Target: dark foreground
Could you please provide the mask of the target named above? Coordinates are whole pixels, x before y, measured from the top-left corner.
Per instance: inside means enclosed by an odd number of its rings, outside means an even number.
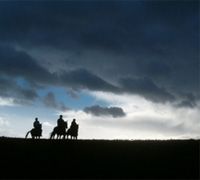
[[[196,140],[182,140],[160,141],[117,141],[95,140],[52,140],[44,139],[38,140],[10,138],[0,138],[0,178],[31,179],[29,178],[51,179],[70,178],[86,179],[109,178],[116,179],[120,178],[143,179],[199,179],[200,151],[200,141]]]

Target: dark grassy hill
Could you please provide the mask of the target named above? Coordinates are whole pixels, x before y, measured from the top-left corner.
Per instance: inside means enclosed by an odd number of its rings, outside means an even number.
[[[38,178],[42,179],[47,178],[57,178],[71,178],[85,179],[92,178],[114,178],[149,179],[199,179],[200,147],[200,141],[196,140],[181,140],[159,141],[125,141],[93,140],[51,140],[45,139],[37,140],[13,138],[0,138],[0,153],[1,157],[0,162],[0,178],[29,178]]]

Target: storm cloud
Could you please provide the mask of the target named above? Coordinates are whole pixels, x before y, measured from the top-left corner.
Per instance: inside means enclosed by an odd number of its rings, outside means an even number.
[[[2,46],[1,44],[0,49],[0,67],[1,75],[10,76],[8,77],[15,78],[19,78],[19,77],[24,79],[28,82],[34,82],[43,83],[47,84],[55,81],[55,79],[47,69],[38,64],[39,63],[26,52],[24,51],[18,51],[12,46]]]
[[[136,94],[140,95],[148,100],[155,102],[162,102],[171,101],[175,100],[175,97],[169,93],[163,88],[157,87],[150,79],[146,78],[125,78],[124,79],[120,79],[120,85],[121,85],[124,92],[127,92],[132,94]]]
[[[53,108],[63,111],[69,110],[71,109],[70,107],[66,107],[64,103],[61,101],[57,102],[56,98],[54,94],[55,93],[50,92],[46,94],[43,98],[43,102],[45,106],[49,108]]]
[[[130,94],[139,95],[149,101],[160,103],[170,102],[173,103],[177,101],[176,107],[184,107],[195,108],[199,99],[199,13],[198,2],[182,2],[124,1],[111,1],[107,2],[96,1],[92,2],[88,1],[70,2],[72,1],[49,2],[45,1],[17,2],[2,2],[0,4],[0,31],[1,35],[0,40],[0,75],[2,83],[1,96],[20,98],[24,99],[28,101],[32,101],[39,97],[37,91],[51,86],[69,88],[79,92],[83,90],[109,92],[117,94]],[[52,101],[51,106],[57,108],[58,105],[53,106],[53,96],[49,96]],[[26,84],[26,87],[20,83],[19,78]],[[185,94],[190,94],[192,98],[188,98]],[[44,101],[48,107],[50,105],[45,99]]]
[[[21,86],[11,79],[7,78],[1,78],[0,76],[0,96],[5,98],[9,98],[9,97],[13,98],[17,100],[18,99],[18,102],[22,102],[20,100],[28,101],[32,101],[38,98],[40,98],[39,97],[38,93],[34,90],[29,88],[23,87]]]
[[[91,114],[97,116],[112,116],[114,118],[120,117],[124,117],[126,115],[123,110],[122,108],[118,107],[103,107],[98,105],[94,105],[90,107],[86,107],[82,110],[85,112],[89,114]]]

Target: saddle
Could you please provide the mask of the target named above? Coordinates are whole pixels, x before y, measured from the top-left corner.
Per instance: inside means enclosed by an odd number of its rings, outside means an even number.
[[[41,123],[39,126],[34,128],[35,133],[39,135],[41,135],[42,131],[42,128]]]
[[[57,126],[60,133],[65,133],[65,126]]]

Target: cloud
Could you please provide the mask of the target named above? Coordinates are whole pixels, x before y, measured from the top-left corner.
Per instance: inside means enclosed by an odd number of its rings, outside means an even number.
[[[53,73],[50,73],[47,68],[45,68],[41,65],[40,65],[36,59],[32,58],[29,54],[24,51],[18,51],[13,47],[4,47],[0,46],[0,68],[1,72],[0,77],[0,95],[3,97],[13,97],[18,98],[23,100],[31,101],[39,97],[36,91],[39,89],[44,88],[49,85],[53,85],[59,87],[70,87],[74,90],[79,91],[83,89],[95,90],[110,91],[116,91],[116,87],[103,80],[103,79],[90,72],[85,69],[78,69]],[[59,107],[64,110],[66,109],[62,102]],[[45,99],[47,105],[53,107],[57,107],[57,104],[49,105]],[[18,78],[22,78],[19,80],[22,82],[19,82]],[[22,87],[26,85],[28,87]],[[14,102],[20,102],[18,100]]]
[[[4,98],[0,97],[0,106],[13,106],[14,102],[13,104],[13,99],[11,98]]]
[[[190,25],[194,25],[194,21],[190,21],[197,12],[198,16],[198,2],[171,2],[167,3],[159,2],[121,2],[117,1],[107,2],[102,2],[98,1],[94,2],[76,2],[62,1],[58,2],[13,2],[11,7],[10,3],[1,2],[1,19],[0,19],[2,39],[8,41],[19,41],[25,46],[48,46],[60,48],[79,48],[105,49],[114,51],[119,50],[129,51],[133,47],[137,50],[139,50],[142,44],[146,50],[149,48],[154,48],[154,44],[158,45],[163,44],[163,40],[169,44],[168,42],[176,42],[181,45],[183,35],[187,34],[187,31],[179,31],[184,28],[184,24]],[[178,33],[174,35],[170,33],[171,29]],[[168,27],[169,30],[165,30],[163,35],[163,27]],[[190,39],[186,39],[187,43],[191,41]],[[169,16],[168,12],[169,8],[171,13]],[[11,38],[10,34],[16,34]],[[156,39],[156,43],[151,39]],[[148,33],[144,32],[146,29]],[[151,23],[151,29],[149,26]]]
[[[90,72],[85,69],[77,69],[72,71],[64,72],[60,77],[60,82],[64,85],[68,85],[74,89],[76,90],[76,89],[80,90],[81,89],[86,89],[94,91],[108,91],[117,92],[118,90],[118,88],[111,84],[107,82],[101,78]]]
[[[66,106],[65,105],[62,101],[58,102],[57,103],[56,98],[54,94],[55,93],[50,92],[46,94],[43,98],[43,102],[46,107],[50,108],[54,108],[62,111],[66,111],[72,108]]]
[[[88,114],[91,114],[97,116],[112,116],[114,118],[120,117],[124,117],[126,115],[123,110],[122,108],[118,107],[102,107],[98,105],[95,105],[90,107],[86,107],[82,110]]]
[[[159,102],[174,101],[175,99],[175,97],[169,93],[163,88],[158,87],[148,78],[138,77],[140,78],[123,78],[119,80],[120,85],[122,86],[123,92],[127,92],[132,94],[136,94],[140,95],[144,97],[148,100],[155,102]]]
[[[1,78],[0,76],[0,96],[6,98],[13,98],[13,102],[17,100],[20,101],[18,100],[24,101],[22,100],[28,101],[32,101],[38,98],[39,98],[39,96],[35,90],[30,88],[22,87],[21,85],[17,84],[17,82],[12,79],[8,78]]]
[[[110,106],[113,107],[121,107],[126,112],[126,116],[119,118],[115,118],[113,121],[113,115],[101,115],[97,116],[91,112],[86,113],[84,110],[76,111],[65,112],[65,116],[70,118],[72,117],[76,117],[77,121],[80,125],[80,136],[84,138],[94,138],[107,139],[108,137],[112,139],[116,139],[116,137],[124,136],[127,139],[168,139],[173,138],[178,139],[185,135],[190,135],[190,138],[195,137],[199,134],[199,129],[200,125],[199,120],[199,112],[198,108],[189,109],[189,110],[178,108],[180,109],[175,109],[168,104],[159,104],[150,102],[145,99],[134,96],[128,98],[123,96],[114,95],[107,101],[119,101],[121,98],[121,106],[119,102],[117,106]],[[133,107],[134,103],[138,105],[138,108]],[[105,92],[109,98],[110,94]],[[129,101],[130,106],[126,106]]]
[[[183,93],[179,95],[181,96],[180,100],[181,98],[180,102],[178,102],[175,106],[175,107],[182,108],[194,108],[198,106],[198,103],[200,99],[200,96],[198,95],[196,96],[195,97],[193,93]]]
[[[34,82],[35,84],[41,83],[45,85],[68,86],[73,87],[71,88],[78,89],[85,88],[91,90],[96,90],[115,91],[117,87],[115,87],[94,74],[85,69],[78,69],[67,71],[63,71],[55,73],[51,73],[45,68],[38,64],[37,60],[33,59],[29,54],[23,51],[17,51],[13,48],[9,47],[1,47],[0,45],[0,59],[1,57],[0,66],[1,74],[14,78],[18,77],[22,77],[30,83]],[[25,92],[23,93],[27,93],[29,92]]]
[[[186,101],[182,101],[182,102],[176,105],[176,107],[182,108],[183,107],[188,108],[186,107],[190,108],[194,108],[196,105],[196,103],[194,102]]]
[[[43,122],[42,125],[45,126],[49,127],[53,127],[53,125],[51,123],[47,122]]]
[[[11,77],[23,77],[29,80],[34,79],[39,81],[40,82],[47,82],[50,75],[50,73],[44,68],[37,63],[37,61],[32,58],[29,54],[24,51],[18,51],[14,48],[9,46],[3,46],[3,48],[1,44],[0,49],[0,59],[1,57],[0,66],[1,74],[9,75]]]
[[[13,2],[12,5],[8,2],[1,2],[0,21],[0,31],[1,35],[0,42],[0,77],[5,86],[0,91],[1,97],[13,97],[25,100],[31,102],[38,98],[37,90],[52,85],[58,87],[71,88],[79,92],[83,90],[110,92],[118,94],[127,93],[142,96],[150,101],[162,103],[168,102],[181,101],[178,106],[195,107],[197,103],[199,92],[199,47],[199,29],[198,2],[168,2],[163,4],[163,2],[143,2],[129,1],[123,2],[119,1],[105,2],[76,2],[62,1],[60,2]],[[180,95],[184,93],[191,93],[197,100],[191,101]],[[27,86],[21,85],[16,81],[16,78],[21,78],[25,81]],[[72,97],[77,97],[71,93],[67,93]],[[58,106],[65,108],[62,103]],[[126,77],[130,75],[131,79]],[[169,8],[171,13],[168,13]]]
[[[78,99],[78,95],[72,90],[67,90],[66,93],[68,95],[72,98],[74,99]]]
[[[6,120],[1,117],[0,118],[0,127],[6,126],[6,127],[10,126],[10,122]]]

